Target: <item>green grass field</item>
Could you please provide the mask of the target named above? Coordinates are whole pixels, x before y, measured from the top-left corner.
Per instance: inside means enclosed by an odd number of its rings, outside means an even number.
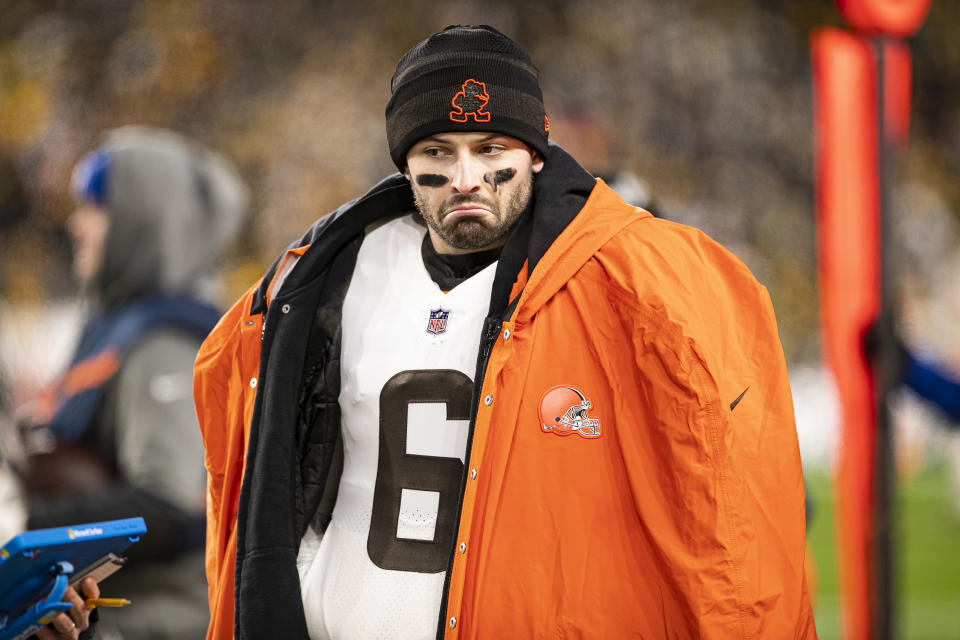
[[[895,600],[894,621],[897,631],[891,637],[915,640],[960,640],[960,522],[950,504],[950,490],[947,467],[936,462],[909,478],[901,479],[897,492],[895,540]],[[815,614],[820,640],[841,639],[841,633],[834,537],[834,507],[830,475],[825,471],[807,472],[807,489],[814,502],[815,512],[808,531],[808,539],[817,567],[818,585],[815,603]]]

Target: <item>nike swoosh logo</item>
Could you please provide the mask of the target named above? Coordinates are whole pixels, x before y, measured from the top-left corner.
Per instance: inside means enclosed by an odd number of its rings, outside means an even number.
[[[730,410],[732,411],[742,399],[746,393],[749,389],[749,387],[748,387],[744,389],[744,390],[730,405]]]

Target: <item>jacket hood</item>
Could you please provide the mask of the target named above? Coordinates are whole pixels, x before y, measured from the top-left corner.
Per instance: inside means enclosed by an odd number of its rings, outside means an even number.
[[[581,214],[571,219],[562,229],[558,229],[550,244],[543,247],[543,254],[530,252],[528,267],[529,277],[513,299],[503,319],[512,315],[517,322],[526,321],[554,296],[589,261],[620,231],[639,220],[654,217],[651,213],[641,208],[626,204],[618,194],[600,179],[596,179],[596,185],[582,204]],[[540,268],[534,269],[534,257],[540,260]]]
[[[106,155],[109,159],[105,184],[104,205],[110,220],[101,269],[93,291],[103,306],[111,308],[140,295],[161,292],[195,292],[214,266],[221,253],[234,238],[247,211],[249,193],[234,167],[221,156],[174,132],[151,128],[130,126],[108,132],[102,145],[95,153]]]

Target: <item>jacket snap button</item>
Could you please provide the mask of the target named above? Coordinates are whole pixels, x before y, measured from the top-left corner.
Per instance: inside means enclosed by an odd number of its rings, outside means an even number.
[[[509,329],[506,330],[504,330],[503,334],[503,338],[505,341],[510,339],[511,333]]]
[[[451,629],[456,627],[457,621],[455,617],[451,617],[449,623],[449,625]]]
[[[475,468],[470,471],[470,477],[471,479],[475,479],[477,476],[477,469]]]
[[[493,402],[493,398],[491,395],[487,395],[484,399],[484,401],[485,405],[490,406]]]
[[[466,543],[462,542],[459,546],[459,551],[461,554],[465,553],[466,549]]]
[[[254,325],[254,321],[248,321],[246,324],[246,326],[252,326]]]
[[[290,309],[291,311],[291,306],[288,304],[284,304],[281,308],[281,312],[285,314],[289,313]]]
[[[257,380],[255,377],[250,379],[250,383],[249,383],[251,388],[256,388],[257,384]]]

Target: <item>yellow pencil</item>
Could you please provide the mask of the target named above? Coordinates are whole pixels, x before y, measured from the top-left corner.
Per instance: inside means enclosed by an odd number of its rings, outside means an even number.
[[[105,607],[123,607],[131,604],[131,601],[124,598],[87,598],[85,601],[85,607],[92,610],[98,606]]]

